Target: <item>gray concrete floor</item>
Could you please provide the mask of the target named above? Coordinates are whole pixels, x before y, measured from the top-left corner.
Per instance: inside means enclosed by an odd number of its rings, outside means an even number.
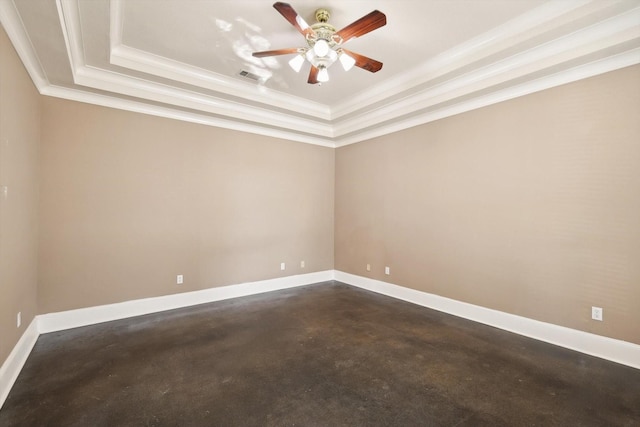
[[[640,426],[640,371],[334,282],[209,304],[49,334],[41,336],[0,413],[0,426],[481,426]]]

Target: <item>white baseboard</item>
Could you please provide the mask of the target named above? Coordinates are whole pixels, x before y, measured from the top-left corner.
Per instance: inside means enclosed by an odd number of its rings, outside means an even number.
[[[317,272],[213,288],[158,297],[135,300],[112,304],[39,315],[35,317],[3,364],[0,368],[0,408],[1,408],[40,334],[96,324],[104,322],[206,303],[290,288],[334,280],[334,270]]]
[[[118,303],[45,314],[38,316],[38,333],[46,333],[142,315],[180,308],[206,303],[306,285],[326,281],[333,280],[334,270],[317,272],[226,286],[156,297],[134,300]]]
[[[17,343],[5,361],[0,368],[0,407],[1,409],[10,391],[36,342],[39,335],[37,326],[38,321],[36,316],[26,329]]]
[[[474,305],[384,282],[335,270],[317,272],[196,291],[73,310],[36,316],[0,368],[0,404],[1,408],[33,347],[40,333],[46,333],[195,305],[334,280],[402,300],[543,341],[632,367],[640,369],[640,345],[555,325]]]
[[[556,345],[635,368],[640,369],[640,345],[535,320],[467,303],[388,283],[335,270],[335,280],[351,285],[443,312]]]

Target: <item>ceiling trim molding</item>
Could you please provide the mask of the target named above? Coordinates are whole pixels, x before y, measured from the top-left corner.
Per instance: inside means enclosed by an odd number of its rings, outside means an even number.
[[[74,75],[76,84],[87,87],[181,107],[222,116],[243,121],[248,121],[265,126],[274,127],[327,138],[331,138],[334,130],[330,124],[292,116],[221,99],[179,89],[170,86],[99,69],[88,66],[76,65]]]
[[[111,37],[110,56],[110,63],[118,66],[202,88],[264,104],[320,119],[327,120],[331,118],[329,106],[273,90],[263,86],[259,86],[257,91],[255,84],[240,81],[194,66],[143,51],[124,44],[122,32],[124,27],[124,20],[122,16],[122,0],[111,0],[110,33]]]
[[[101,106],[144,114],[194,123],[282,139],[303,143],[334,148],[335,144],[325,138],[299,134],[294,132],[290,132],[280,129],[268,129],[263,126],[239,122],[235,120],[217,117],[155,105],[144,102],[125,99],[103,94],[53,85],[48,85],[40,91],[42,95]]]
[[[633,1],[568,0],[548,3],[426,62],[422,65],[339,104],[331,106],[312,102],[263,87],[259,87],[193,66],[132,48],[123,44],[122,0],[111,0],[110,4],[108,57],[102,66],[88,64],[84,53],[83,30],[80,11],[78,0],[56,0],[58,18],[74,83],[52,84],[48,79],[13,0],[0,0],[0,20],[36,86],[41,94],[152,115],[328,147],[341,147],[582,79],[640,63],[640,4]],[[192,90],[170,85],[172,81],[192,86]]]
[[[255,107],[166,85],[141,78],[133,77],[112,71],[97,68],[87,65],[83,51],[82,30],[77,0],[57,0],[58,10],[75,84],[91,88],[182,107],[227,117],[243,121],[251,121],[271,128],[276,127],[284,130],[328,138],[333,136],[332,126],[328,123],[271,111],[261,107]]]
[[[0,22],[12,43],[18,55],[35,85],[38,90],[50,84],[42,66],[38,58],[35,50],[13,1],[0,1]]]
[[[520,84],[523,79],[536,80],[543,74],[567,73],[567,79],[574,75],[571,70],[581,63],[592,62],[592,54],[607,57],[617,54],[620,47],[635,41],[635,46],[640,46],[640,8],[638,8],[583,30],[575,32],[560,39],[528,50],[467,73],[459,77],[455,77],[422,90],[414,91],[411,96],[384,105],[375,110],[356,115],[342,121],[336,121],[334,125],[334,135],[338,138],[347,134],[357,132],[383,122],[391,120],[402,120],[402,117],[466,96],[471,96],[475,93],[497,87]],[[545,89],[552,86],[544,86],[537,90]],[[636,60],[640,62],[640,54]]]
[[[299,97],[292,96],[272,90],[260,85],[256,91],[256,84],[242,82],[196,67],[138,50],[122,44],[112,47],[110,58],[111,64],[163,78],[187,84],[259,103],[324,120],[330,120],[330,110],[328,106],[323,104],[312,102]]]
[[[74,82],[76,79],[76,72],[77,64],[86,64],[82,39],[82,31],[80,23],[80,15],[77,1],[69,0],[56,0],[56,6],[62,34],[65,41],[66,49],[70,67],[73,74]]]
[[[426,61],[420,66],[378,85],[373,89],[362,93],[337,105],[332,108],[332,119],[338,119],[362,109],[362,105],[370,105],[383,102],[401,93],[409,91],[416,87],[463,67],[483,56],[494,54],[503,49],[505,45],[512,44],[526,33],[530,37],[551,21],[589,3],[589,0],[573,0],[569,1],[559,1],[546,4],[508,22],[490,31],[457,46],[432,59]]]
[[[278,129],[266,129],[261,126],[242,123],[232,120],[194,113],[106,95],[52,85],[48,85],[41,91],[43,95],[161,117],[277,138],[326,147],[339,148],[424,124],[543,90],[626,67],[638,63],[640,48],[632,51],[575,68],[570,73],[564,72],[498,92],[426,113],[400,122],[394,122],[378,129],[374,129],[334,140],[288,132]]]
[[[369,129],[354,135],[349,135],[335,139],[335,147],[337,148],[368,140],[456,115],[548,89],[620,69],[640,63],[640,47],[633,50],[586,64],[512,87],[473,98],[450,106],[446,106],[406,119],[392,122],[382,127]]]

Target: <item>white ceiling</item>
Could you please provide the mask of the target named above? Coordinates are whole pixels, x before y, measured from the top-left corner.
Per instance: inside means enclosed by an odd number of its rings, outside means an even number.
[[[640,0],[320,0],[290,0],[293,7],[309,23],[315,22],[314,12],[319,6],[331,10],[330,23],[339,29],[377,8],[387,16],[387,25],[348,43],[347,48],[385,63],[383,69],[375,74],[356,68],[346,73],[337,64],[330,68],[330,81],[321,85],[307,85],[308,67],[297,74],[287,65],[290,55],[258,59],[251,56],[253,51],[305,46],[304,38],[273,7],[269,0],[0,0],[0,20],[39,90],[42,94],[328,146],[341,146],[640,62]],[[263,77],[258,82],[239,75],[242,70]]]

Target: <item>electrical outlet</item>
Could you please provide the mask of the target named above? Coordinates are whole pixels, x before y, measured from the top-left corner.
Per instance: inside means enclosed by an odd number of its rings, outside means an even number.
[[[370,272],[371,270],[371,266],[370,264],[366,264],[366,271]]]
[[[280,268],[283,272],[285,269],[285,264],[283,261],[280,265]]]
[[[18,329],[21,325],[21,312],[18,312],[17,315],[17,327]]]
[[[390,269],[387,265],[385,268],[385,275],[390,275]]]
[[[179,285],[184,283],[184,280],[183,275],[177,275],[176,283]]]
[[[599,307],[592,306],[592,319],[595,320],[599,321],[603,321],[603,308]]]
[[[303,259],[300,263],[300,268],[305,268],[305,262]]]

